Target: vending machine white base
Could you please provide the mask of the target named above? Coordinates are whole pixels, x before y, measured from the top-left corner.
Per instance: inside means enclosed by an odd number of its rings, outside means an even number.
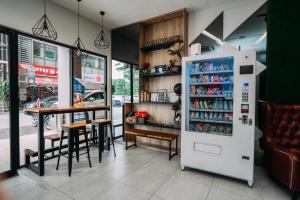
[[[247,181],[249,186],[252,186],[254,175],[254,151],[255,129],[255,94],[256,72],[255,74],[256,55],[255,50],[248,50],[246,51],[238,51],[227,54],[213,54],[188,57],[184,57],[182,61],[183,70],[183,77],[182,82],[183,86],[182,111],[181,148],[181,169],[188,167],[228,176]]]

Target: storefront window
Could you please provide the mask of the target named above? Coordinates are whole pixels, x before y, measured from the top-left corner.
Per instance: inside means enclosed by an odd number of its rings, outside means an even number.
[[[27,108],[47,107],[68,106],[70,101],[70,61],[69,49],[49,43],[23,36],[19,36],[18,52],[19,90],[19,105],[20,111],[19,116],[20,120],[20,148],[21,164],[23,164],[24,149],[28,149],[37,150],[37,119],[33,117],[24,114],[23,110]],[[44,124],[45,135],[55,133],[60,130],[63,120],[63,116],[47,116],[47,119]],[[46,141],[46,148],[51,145]]]
[[[36,64],[44,66],[57,67],[57,56],[58,52],[57,51],[57,47],[55,46],[44,43],[37,41],[33,41],[33,60],[34,64]]]
[[[10,99],[9,96],[9,73],[8,50],[8,35],[5,34],[0,32],[0,123],[0,173],[7,171],[10,169],[10,136],[9,117],[10,119],[9,104]]]
[[[89,54],[85,54],[82,58],[74,58],[74,65],[75,63],[74,70],[73,90],[74,94],[73,97],[73,101],[75,106],[101,105],[105,105],[105,67],[106,61],[105,63],[105,58]],[[86,117],[82,113],[78,113],[74,115],[74,120],[76,121],[84,119]],[[101,118],[105,117],[105,113],[102,111],[96,111],[96,118]],[[91,117],[91,112],[89,116]]]

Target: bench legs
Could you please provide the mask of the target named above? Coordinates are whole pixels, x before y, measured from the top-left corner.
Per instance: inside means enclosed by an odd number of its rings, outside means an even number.
[[[172,155],[172,142],[170,139],[169,144],[169,160],[171,160],[174,156],[178,154],[178,139],[177,138],[175,139],[176,145],[175,151]]]
[[[176,155],[178,155],[178,138],[176,138],[175,141],[175,151],[172,155],[172,141],[174,140],[170,140],[168,141],[169,143],[169,160],[170,160]],[[125,136],[125,144],[126,150],[127,150],[132,147],[137,147],[137,136],[133,136],[135,137],[134,139],[134,143],[130,145],[128,145],[128,138],[126,133]]]
[[[137,138],[135,135],[134,143],[133,144],[128,146],[128,143],[127,136],[125,136],[126,138],[125,137],[126,150],[127,150],[132,147],[137,147]]]

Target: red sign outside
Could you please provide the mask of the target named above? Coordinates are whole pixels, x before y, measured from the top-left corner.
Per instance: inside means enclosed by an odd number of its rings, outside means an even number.
[[[18,66],[19,70],[24,71],[27,73],[28,73],[28,70],[31,70],[35,72],[35,75],[41,76],[54,77],[58,77],[58,68],[46,66],[42,66],[34,64],[29,64],[19,63]]]

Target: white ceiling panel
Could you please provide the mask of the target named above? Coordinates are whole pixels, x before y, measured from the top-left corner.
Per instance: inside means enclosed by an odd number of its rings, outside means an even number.
[[[143,20],[170,12],[176,10],[180,9],[185,8],[191,11],[216,5],[226,3],[232,1],[246,1],[244,0],[150,0],[152,1],[146,0],[82,0],[81,3],[80,14],[85,17],[91,20],[99,23],[100,19],[99,11],[102,10],[106,12],[104,20],[104,24],[107,28],[111,29],[134,23]],[[51,0],[54,2],[73,11],[77,12],[77,0]]]

